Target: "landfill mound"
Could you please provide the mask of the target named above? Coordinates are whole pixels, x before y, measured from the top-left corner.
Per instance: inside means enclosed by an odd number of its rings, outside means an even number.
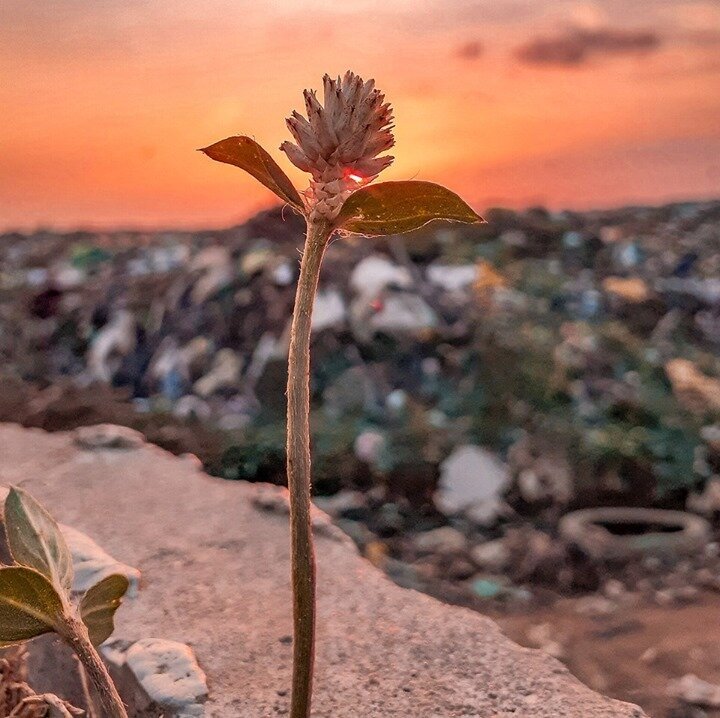
[[[720,201],[587,212],[489,210],[485,226],[431,225],[410,235],[334,241],[328,249],[313,319],[313,375],[314,489],[318,500],[369,557],[398,581],[473,607],[491,601],[523,604],[549,590],[563,594],[600,589],[608,571],[559,538],[558,519],[570,509],[604,504],[691,508],[712,518],[720,507]],[[106,422],[137,427],[152,441],[176,453],[196,453],[210,472],[226,478],[284,483],[284,391],[288,334],[303,226],[290,210],[277,208],[229,230],[196,232],[102,232],[6,234],[0,243],[0,359],[3,369],[0,418],[53,430]],[[648,576],[634,566],[612,574],[633,587]],[[697,570],[714,570],[716,555],[696,556]]]

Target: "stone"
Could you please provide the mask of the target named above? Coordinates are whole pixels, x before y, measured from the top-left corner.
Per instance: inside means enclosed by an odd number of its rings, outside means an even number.
[[[113,449],[126,450],[140,448],[145,442],[145,438],[142,433],[128,427],[110,424],[99,424],[78,428],[73,433],[75,444],[82,449],[91,450]]]
[[[693,674],[687,674],[672,682],[668,686],[668,694],[677,698],[688,704],[697,705],[709,708],[720,708],[720,685],[714,684],[706,681]]]
[[[72,589],[74,593],[81,594],[108,576],[114,574],[120,574],[126,577],[129,582],[126,598],[136,598],[138,594],[141,575],[139,570],[118,561],[111,556],[86,534],[72,527],[61,524],[61,528],[71,552],[73,560],[74,573]]]
[[[318,332],[327,329],[333,329],[337,330],[345,323],[347,312],[346,306],[343,297],[339,291],[335,289],[327,289],[318,291],[315,298],[312,319],[312,332]]]
[[[458,513],[487,502],[497,500],[507,487],[510,479],[508,467],[491,452],[478,446],[470,445],[460,445],[450,454],[441,465],[441,474],[437,491],[434,498],[436,505],[441,512],[448,514]]]
[[[431,264],[427,270],[427,277],[430,283],[440,287],[447,292],[460,292],[472,286],[477,278],[477,266],[473,264],[461,265],[451,265]]]
[[[492,572],[502,572],[507,566],[510,560],[510,552],[503,539],[499,539],[474,545],[470,552],[471,558],[479,567]]]
[[[204,715],[203,704],[208,695],[207,679],[189,646],[173,641],[154,638],[145,638],[132,643],[123,653],[125,663],[147,696],[148,705],[172,710],[174,715]]]
[[[367,340],[380,332],[393,336],[414,336],[436,327],[438,322],[436,314],[423,298],[416,294],[405,292],[393,292],[383,296],[379,310],[373,313],[360,326],[355,316],[354,331],[358,338]]]
[[[565,650],[560,641],[555,638],[553,626],[549,623],[543,623],[531,626],[527,631],[527,636],[530,643],[541,650],[558,659],[562,659],[565,654]]]
[[[190,645],[211,689],[204,704],[205,718],[276,716],[279,692],[290,686],[292,646],[283,638],[292,635],[288,520],[285,514],[257,510],[252,503],[259,486],[206,476],[191,464],[148,444],[123,455],[123,462],[108,462],[102,454],[81,452],[67,433],[46,433],[10,425],[0,425],[0,483],[22,484],[63,522],[87,534],[118,560],[141,569],[144,581],[138,599],[126,602],[117,612],[115,638],[131,643],[154,636]],[[562,715],[589,718],[643,718],[639,708],[603,697],[577,682],[553,657],[516,646],[490,619],[466,609],[445,605],[425,595],[396,586],[345,542],[321,534],[317,538],[318,578],[318,635],[313,718],[406,718],[410,716],[453,716],[461,708],[467,716],[511,715],[515,718],[554,718]],[[285,698],[279,710],[288,710]]]
[[[444,526],[417,535],[414,542],[417,549],[422,552],[447,554],[458,553],[464,550],[467,542],[465,536],[458,530],[449,526]]]
[[[356,294],[368,296],[373,296],[389,286],[408,288],[412,285],[412,278],[408,270],[379,255],[373,254],[363,259],[355,265],[350,278],[350,285]]]

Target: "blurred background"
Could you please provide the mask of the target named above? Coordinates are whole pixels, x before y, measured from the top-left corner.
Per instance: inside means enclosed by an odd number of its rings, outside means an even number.
[[[597,0],[593,2],[520,0],[363,0],[342,4],[321,0],[260,2],[164,0],[3,0],[0,9],[0,286],[0,419],[56,430],[103,422],[132,426],[171,452],[197,454],[208,471],[231,480],[284,482],[284,393],[287,341],[303,222],[252,179],[193,151],[229,135],[248,134],[261,142],[302,189],[305,180],[275,149],[287,136],[283,118],[302,105],[301,91],[349,68],[376,81],[395,107],[397,147],[387,179],[433,179],[456,190],[489,220],[482,226],[431,225],[409,236],[334,242],[327,255],[314,317],[313,421],[316,502],[354,539],[366,557],[399,583],[492,615],[516,641],[549,651],[596,690],[641,704],[654,718],[720,716],[720,523],[720,5],[714,0]]]

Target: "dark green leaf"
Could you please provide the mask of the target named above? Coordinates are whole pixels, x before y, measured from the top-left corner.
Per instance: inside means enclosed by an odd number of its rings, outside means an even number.
[[[58,590],[69,590],[72,584],[73,570],[71,553],[55,520],[31,495],[21,489],[11,487],[5,502],[4,519],[9,549],[16,563],[33,568],[48,578]]]
[[[282,200],[293,206],[302,213],[304,209],[302,199],[290,180],[269,154],[254,140],[245,136],[236,136],[227,138],[200,150],[212,159],[236,166],[246,171],[273,192]]]
[[[4,643],[26,640],[53,631],[62,620],[63,606],[58,593],[46,577],[33,569],[19,566],[0,568],[0,640]]]
[[[114,574],[107,577],[89,589],[82,598],[80,605],[80,615],[89,632],[91,641],[96,646],[101,644],[110,637],[114,629],[113,617],[129,587],[128,579],[124,575]]]
[[[347,199],[336,220],[336,227],[354,233],[372,236],[378,236],[406,232],[416,229],[433,220],[439,219],[468,223],[483,221],[462,199],[448,189],[433,183],[421,181],[398,181],[369,185],[355,192]]]

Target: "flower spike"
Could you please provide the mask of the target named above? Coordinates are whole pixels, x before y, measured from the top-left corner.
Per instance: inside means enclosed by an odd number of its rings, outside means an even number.
[[[280,148],[295,166],[313,176],[305,196],[310,218],[333,220],[350,194],[375,179],[380,172],[392,163],[393,156],[377,156],[394,146],[392,108],[380,91],[375,88],[374,80],[365,81],[357,75],[348,71],[343,78],[332,79],[328,74],[323,77],[323,105],[319,101],[314,90],[305,90],[304,95],[307,120],[295,110],[287,120],[287,125],[296,143],[284,141]]]

